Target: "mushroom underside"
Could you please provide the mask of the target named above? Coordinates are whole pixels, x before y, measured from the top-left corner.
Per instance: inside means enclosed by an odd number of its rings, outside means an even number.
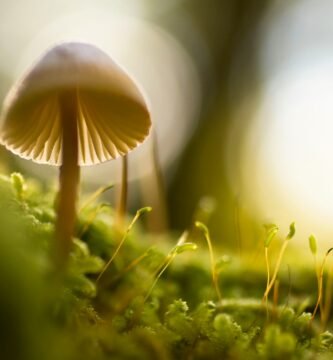
[[[141,104],[126,97],[99,91],[77,91],[78,116],[77,123],[79,154],[79,166],[91,165],[114,159],[129,152],[140,144],[148,134],[151,125],[148,110]],[[24,158],[33,160],[38,163],[45,163],[60,166],[62,162],[62,138],[59,99],[58,93],[20,99],[13,102],[9,108],[4,114],[0,140],[8,149]]]

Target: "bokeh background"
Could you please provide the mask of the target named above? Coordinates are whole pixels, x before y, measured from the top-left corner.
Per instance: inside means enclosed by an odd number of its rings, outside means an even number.
[[[253,248],[262,240],[264,223],[276,222],[285,233],[291,221],[297,221],[297,246],[306,247],[309,233],[315,233],[324,248],[330,242],[333,231],[333,167],[331,158],[333,153],[333,21],[333,2],[329,0],[297,0],[291,1],[257,0],[103,0],[87,1],[83,0],[59,1],[16,0],[0,2],[0,96],[2,101],[11,85],[41,53],[57,42],[75,40],[91,42],[101,47],[132,74],[142,86],[150,102],[154,125],[154,131],[147,142],[130,156],[130,209],[152,204],[154,211],[147,225],[151,231],[162,232],[168,229],[179,231],[190,226],[196,216],[201,216],[210,228],[215,244],[234,249],[241,253]],[[20,171],[27,176],[34,176],[47,184],[56,183],[56,169],[21,160],[1,148],[1,171]],[[120,182],[120,164],[116,161],[84,170],[82,177],[84,191],[90,191],[102,185]],[[115,201],[116,188],[108,200]]]

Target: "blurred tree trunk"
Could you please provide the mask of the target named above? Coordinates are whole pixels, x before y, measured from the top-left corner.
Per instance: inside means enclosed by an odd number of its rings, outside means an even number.
[[[168,190],[168,197],[171,226],[175,228],[183,229],[191,224],[194,211],[200,199],[206,195],[214,197],[217,201],[217,209],[208,224],[216,241],[222,244],[239,242],[240,235],[236,225],[240,204],[236,204],[237,194],[233,194],[227,181],[225,161],[225,155],[223,147],[226,142],[228,129],[232,121],[234,107],[241,102],[244,95],[252,90],[256,83],[258,75],[257,68],[258,28],[267,8],[273,2],[268,0],[190,0],[182,3],[183,10],[189,14],[198,28],[210,50],[213,61],[213,69],[208,69],[211,73],[203,74],[203,106],[199,124],[194,135],[188,144],[182,156]]]

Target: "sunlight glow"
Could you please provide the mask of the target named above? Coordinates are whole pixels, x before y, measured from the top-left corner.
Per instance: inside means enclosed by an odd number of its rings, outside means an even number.
[[[251,178],[256,184],[255,201],[259,207],[261,214],[268,214],[274,219],[288,223],[294,218],[300,219],[302,226],[310,231],[317,227],[319,231],[328,226],[333,218],[333,164],[332,160],[333,148],[332,136],[333,132],[333,104],[332,100],[333,88],[333,70],[332,61],[315,66],[299,68],[287,72],[270,83],[265,93],[264,100],[255,123],[248,138],[248,161],[252,163],[252,170],[256,176]]]
[[[263,76],[265,80],[262,90],[262,97],[254,120],[245,136],[242,164],[242,185],[245,196],[249,202],[258,212],[259,221],[273,221],[286,228],[291,221],[296,220],[298,228],[298,238],[306,247],[308,234],[315,233],[322,239],[322,244],[330,240],[333,233],[333,68],[333,48],[330,40],[333,34],[333,25],[327,15],[332,9],[332,2],[322,0],[315,2],[305,0],[299,2],[285,11],[273,13],[276,18],[263,41],[262,59]],[[313,12],[321,13],[314,17]],[[314,19],[321,19],[320,23]]]

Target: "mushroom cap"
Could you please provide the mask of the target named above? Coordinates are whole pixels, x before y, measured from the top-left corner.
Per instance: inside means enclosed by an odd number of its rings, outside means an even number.
[[[73,42],[61,44],[50,49],[12,88],[5,99],[1,117],[0,141],[6,148],[22,157],[40,163],[55,165],[61,165],[62,159],[62,132],[60,114],[59,95],[70,89],[76,89],[77,97],[77,122],[79,149],[79,166],[96,164],[124,155],[143,142],[149,133],[151,122],[149,111],[144,97],[138,87],[125,71],[121,68],[105,53],[93,45]]]

